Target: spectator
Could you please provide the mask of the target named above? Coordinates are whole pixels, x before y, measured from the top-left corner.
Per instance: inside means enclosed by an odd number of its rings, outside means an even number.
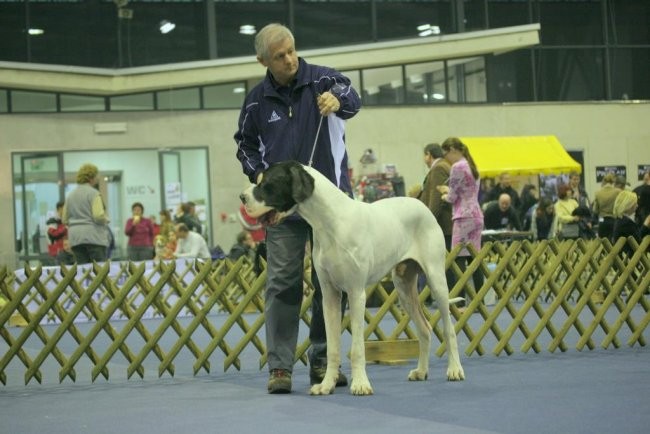
[[[614,212],[613,210],[616,197],[621,191],[621,189],[614,186],[615,176],[611,173],[607,173],[602,180],[602,188],[595,193],[595,197],[593,205],[593,214],[598,217],[598,236],[602,238],[607,238],[611,240],[613,231],[614,221]]]
[[[553,202],[547,198],[542,198],[532,209],[531,230],[534,240],[551,239],[556,235],[557,218]]]
[[[170,233],[173,233],[175,238],[175,225],[173,221],[169,210],[161,210],[159,213],[160,222],[159,227],[160,225],[160,230],[159,234],[162,238],[166,245]]]
[[[614,185],[615,187],[621,189],[619,190],[624,190],[630,185],[627,181],[625,176],[620,175],[615,177]]]
[[[497,203],[489,205],[485,211],[484,216],[484,223],[485,229],[500,230],[514,230],[519,231],[521,230],[521,226],[517,212],[514,209],[511,204],[511,197],[506,193],[504,193],[499,196]]]
[[[199,220],[195,214],[195,204],[192,202],[181,203],[175,218],[175,223],[181,223],[185,224],[188,229],[194,232],[201,234],[202,230],[201,224]]]
[[[76,261],[75,257],[70,244],[69,239],[66,237],[62,239],[62,249],[58,252],[56,257],[56,261],[58,265],[73,265]]]
[[[640,225],[642,225],[648,215],[650,215],[650,171],[644,172],[642,183],[633,190],[637,194],[638,200],[638,205],[636,213],[636,222]]]
[[[477,252],[481,249],[481,238],[483,226],[483,215],[478,200],[478,194],[480,183],[479,173],[467,147],[459,138],[451,137],[443,141],[442,148],[444,157],[451,165],[449,186],[438,186],[442,194],[442,199],[451,203],[453,211],[452,216],[453,225],[452,234],[452,248],[459,244],[463,245],[456,259],[457,264],[462,271],[466,269],[468,261],[471,257],[471,252],[464,246],[471,243]],[[474,288],[478,291],[483,283],[483,274],[479,267],[473,275]]]
[[[558,200],[555,204],[555,213],[557,217],[556,236],[560,236],[565,225],[572,223],[577,223],[580,218],[572,213],[578,207],[578,203],[571,196],[571,190],[569,186],[565,184],[563,184],[558,187]],[[578,232],[576,229],[576,239],[578,236]],[[564,237],[567,238],[566,234]]]
[[[64,241],[67,237],[67,228],[63,223],[61,219],[64,205],[64,202],[59,201],[56,205],[56,215],[47,220],[46,224],[48,225],[47,232],[48,242],[48,254],[54,259],[56,259],[58,254],[63,248]]]
[[[279,24],[268,24],[255,37],[256,58],[267,70],[265,78],[248,93],[240,113],[238,129],[234,137],[237,144],[237,156],[244,172],[251,182],[259,182],[261,174],[269,164],[289,160],[297,160],[305,164],[309,163],[345,192],[351,195],[347,153],[345,149],[345,120],[353,117],[360,109],[361,101],[348,78],[331,68],[309,64],[297,55],[294,38],[290,30]],[[303,295],[303,267],[306,241],[311,237],[311,228],[304,220],[295,218],[267,228],[266,242],[268,274],[265,297],[266,321],[266,337],[270,375],[267,390],[271,393],[290,393],[292,373],[300,323],[300,307]],[[325,330],[322,312],[322,294],[314,271],[311,277],[316,290],[312,302],[312,318],[309,337],[312,345],[309,354],[311,383],[320,383],[325,375],[327,356]],[[347,385],[347,378],[339,372],[337,386]]]
[[[425,146],[423,159],[429,170],[424,180],[421,192],[419,198],[431,211],[441,228],[444,236],[447,251],[451,251],[452,231],[452,211],[450,203],[441,199],[442,195],[438,188],[440,186],[446,186],[449,180],[451,167],[448,161],[442,157],[443,153],[439,144],[432,143]],[[448,289],[452,289],[456,281],[455,276],[451,268],[446,273]],[[421,273],[419,277],[418,288],[421,290],[426,283],[426,277]]]
[[[571,172],[569,176],[569,185],[571,189],[571,194],[573,199],[577,202],[579,206],[589,209],[593,208],[587,194],[584,190],[581,185],[581,179],[580,175],[576,172]]]
[[[531,210],[538,202],[537,194],[536,193],[537,189],[535,185],[531,184],[526,184],[523,188],[520,198],[521,204],[519,211],[519,221],[521,225],[521,229],[526,231],[530,229],[532,212]]]
[[[251,233],[247,231],[241,231],[237,236],[236,243],[232,246],[230,251],[227,257],[233,261],[235,261],[242,256],[246,256],[251,262],[252,264],[255,259],[256,251],[256,244]]]
[[[201,235],[193,231],[190,231],[188,227],[183,223],[176,224],[177,245],[174,254],[175,258],[191,258],[210,259],[211,255],[205,240]]]
[[[489,193],[486,201],[498,201],[499,197],[504,193],[508,194],[511,199],[511,205],[518,213],[521,207],[521,203],[520,198],[516,190],[512,187],[511,182],[511,176],[508,172],[503,172],[499,177],[498,182]]]
[[[140,261],[153,259],[154,251],[153,241],[154,237],[154,229],[152,221],[150,219],[143,217],[144,207],[139,201],[132,204],[132,210],[133,216],[127,220],[125,227],[125,233],[128,237],[127,250],[127,256],[130,261]]]
[[[108,218],[101,195],[97,188],[99,180],[98,175],[98,169],[95,165],[88,163],[81,166],[77,174],[76,180],[78,185],[67,197],[62,214],[62,222],[68,226],[68,235],[71,247],[76,259],[79,264],[106,261],[107,257],[107,250],[110,242],[109,237]]]
[[[614,214],[616,218],[613,229],[613,241],[615,242],[621,237],[627,238],[632,237],[638,242],[647,235],[650,235],[650,216],[646,217],[642,225],[637,224],[634,220],[635,212],[638,205],[638,199],[636,194],[630,191],[625,190],[616,196],[614,207]],[[622,250],[629,258],[635,253],[633,248],[627,242]]]

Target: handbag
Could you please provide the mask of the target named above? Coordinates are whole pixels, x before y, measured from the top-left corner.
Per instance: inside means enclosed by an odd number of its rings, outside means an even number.
[[[580,238],[580,228],[578,222],[570,222],[562,225],[559,236],[560,240],[571,239],[575,239]]]

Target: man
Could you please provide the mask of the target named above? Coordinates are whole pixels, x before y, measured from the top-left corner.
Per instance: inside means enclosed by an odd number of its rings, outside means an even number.
[[[512,206],[510,196],[504,193],[499,196],[497,203],[489,206],[484,213],[484,223],[485,229],[500,230],[504,229],[509,230],[521,230],[521,226],[518,215]]]
[[[486,201],[498,201],[499,197],[504,193],[508,194],[511,200],[512,207],[517,211],[519,210],[520,206],[520,199],[518,194],[515,189],[511,185],[511,177],[509,173],[505,172],[499,176],[499,181],[489,193]]]
[[[447,185],[451,168],[450,164],[442,157],[443,153],[439,144],[432,143],[425,146],[424,151],[424,161],[429,170],[424,180],[421,194],[419,195],[419,199],[430,209],[438,222],[443,232],[447,251],[451,251],[452,229],[452,213],[451,204],[441,199],[442,195],[437,187],[443,185]],[[452,270],[448,268],[447,273],[447,281],[449,289],[453,288],[456,280]]]
[[[239,119],[239,128],[234,137],[238,146],[236,155],[251,182],[259,182],[262,172],[272,163],[289,160],[296,160],[304,164],[311,164],[342,190],[351,194],[344,137],[344,121],[354,116],[360,109],[360,98],[351,85],[349,79],[331,68],[309,64],[297,55],[294,38],[290,30],[280,24],[269,24],[256,35],[255,44],[257,59],[267,70],[266,76],[246,97]],[[311,229],[305,221],[296,217],[267,228],[266,244],[267,254],[267,278],[265,298],[265,312],[266,338],[270,376],[267,388],[270,393],[290,393],[292,372],[298,336],[300,310],[303,294],[303,264],[306,242],[311,236]],[[310,338],[312,346],[309,354],[311,383],[321,383],[326,367],[326,339],[322,308],[322,296],[316,273],[312,269],[312,279],[316,292],[313,299]],[[336,386],[347,385],[347,379],[340,373]]]
[[[177,258],[192,258],[209,259],[211,256],[205,239],[199,234],[191,230],[183,223],[179,223],[176,227],[176,231],[177,243],[174,255]]]
[[[233,261],[237,260],[242,256],[247,256],[252,262],[255,258],[256,243],[253,238],[251,232],[247,231],[242,231],[237,235],[236,242],[232,247],[227,257]]]

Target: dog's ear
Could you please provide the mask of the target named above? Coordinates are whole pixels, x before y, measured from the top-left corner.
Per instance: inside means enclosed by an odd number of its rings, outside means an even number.
[[[292,182],[292,198],[298,203],[304,201],[312,195],[314,188],[314,178],[300,165],[293,165],[290,167],[290,171]]]

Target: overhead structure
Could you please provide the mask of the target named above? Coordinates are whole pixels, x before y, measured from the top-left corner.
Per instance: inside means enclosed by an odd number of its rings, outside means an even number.
[[[251,45],[251,54],[247,56],[160,65],[113,69],[10,62],[0,62],[0,87],[98,95],[110,95],[143,92],[159,89],[187,87],[200,85],[225,83],[244,80],[260,80],[265,72],[256,59]],[[467,58],[491,54],[497,55],[539,44],[540,25],[536,23],[525,25],[429,37],[351,45],[347,46],[299,51],[300,55],[308,59],[311,63],[330,66],[341,71],[352,69],[380,67],[413,63],[431,62],[437,60]]]
[[[513,175],[560,174],[574,172],[580,173],[582,169],[580,164],[575,161],[566,151],[563,146],[554,135],[547,136],[522,136],[500,137],[461,137],[461,139],[468,147],[482,178],[495,177],[502,173],[507,172]]]

